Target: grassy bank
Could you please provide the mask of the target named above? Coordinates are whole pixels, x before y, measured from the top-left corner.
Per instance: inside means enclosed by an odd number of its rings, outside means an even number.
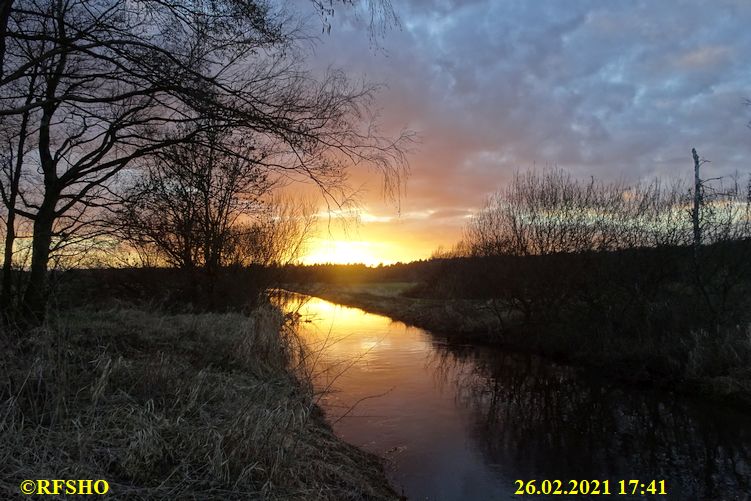
[[[333,302],[362,309],[372,313],[376,313],[445,335],[457,341],[500,342],[501,336],[499,320],[485,301],[474,300],[417,298],[404,295],[416,284],[407,282],[394,283],[362,283],[354,285],[320,284],[287,284],[288,289],[292,291],[315,296]]]
[[[454,342],[491,344],[518,351],[529,352],[591,369],[629,383],[654,385],[692,395],[698,394],[725,403],[751,409],[751,331],[746,325],[712,331],[698,330],[686,332],[678,339],[671,335],[657,337],[638,332],[629,337],[613,335],[609,330],[581,329],[563,325],[552,328],[524,324],[523,318],[500,311],[488,300],[436,299],[409,297],[413,284],[392,284],[364,283],[350,286],[324,285],[289,285],[293,290],[386,316],[435,332]]]
[[[53,315],[46,326],[21,336],[6,334],[2,339],[0,402],[0,497],[11,500],[19,496],[19,485],[23,479],[106,479],[110,485],[109,498],[123,499],[394,499],[378,459],[338,440],[324,421],[300,358],[302,347],[288,321],[275,308],[263,307],[249,317],[238,314],[173,315],[130,309],[99,311],[76,309]]]

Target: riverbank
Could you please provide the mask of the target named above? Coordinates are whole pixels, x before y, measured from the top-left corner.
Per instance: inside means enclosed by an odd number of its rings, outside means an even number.
[[[108,497],[118,499],[374,499],[397,499],[387,482],[379,459],[337,439],[316,403],[308,368],[300,360],[304,349],[288,319],[273,307],[262,307],[248,316],[237,314],[167,314],[136,309],[94,310],[79,308],[51,315],[47,325],[25,334],[1,336],[0,386],[0,493],[5,500],[19,497],[19,484],[26,479],[105,479],[109,484]]]
[[[486,343],[499,343],[503,342],[499,319],[484,301],[435,299],[410,297],[403,294],[415,284],[407,281],[394,283],[366,283],[354,285],[306,284],[287,284],[290,291],[314,296],[347,306],[356,307],[372,313],[379,314],[447,336],[453,340]]]
[[[562,327],[542,330],[522,325],[521,318],[498,313],[490,302],[474,300],[414,298],[405,295],[414,284],[363,283],[358,285],[290,284],[288,289],[392,318],[430,331],[456,343],[490,344],[514,351],[532,353],[563,363],[575,365],[629,384],[654,386],[688,395],[696,395],[729,405],[751,409],[751,331],[746,327],[709,333],[701,331],[687,333],[678,344],[666,339],[647,338],[637,334],[636,339],[593,334],[585,330]]]

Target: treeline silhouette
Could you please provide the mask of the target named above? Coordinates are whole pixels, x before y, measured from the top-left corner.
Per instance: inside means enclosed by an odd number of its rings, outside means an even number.
[[[495,307],[507,313],[520,314],[526,323],[582,322],[620,332],[662,331],[670,325],[683,329],[687,324],[707,327],[720,323],[736,324],[747,320],[746,295],[751,278],[751,209],[748,190],[741,190],[737,182],[723,186],[698,185],[699,193],[676,182],[666,185],[658,181],[643,185],[576,180],[562,170],[517,175],[507,189],[490,197],[485,207],[475,215],[465,231],[465,239],[446,257],[453,257],[423,281],[423,290],[449,297],[492,299]]]
[[[408,263],[398,263],[373,267],[362,264],[314,264],[310,265],[290,264],[284,268],[284,275],[285,281],[295,283],[348,284],[362,284],[378,282],[419,282],[429,275],[431,270],[440,266],[435,260],[422,260]]]
[[[475,215],[465,231],[464,241],[449,251],[410,293],[421,297],[466,298],[478,300],[497,317],[504,338],[517,345],[604,365],[623,363],[622,373],[630,372],[638,379],[660,376],[709,378],[739,375],[751,360],[751,343],[747,342],[751,307],[751,232],[749,190],[737,182],[712,184],[699,180],[691,189],[678,182],[667,185],[660,182],[631,186],[624,183],[580,182],[560,170],[518,175],[506,190],[490,197],[485,207]]]
[[[492,195],[467,225],[463,240],[448,252],[437,252],[430,260],[375,268],[330,265],[290,268],[286,277],[299,281],[345,284],[390,281],[415,282],[403,295],[415,301],[379,299],[377,311],[438,331],[456,330],[457,337],[497,342],[562,358],[611,367],[619,374],[638,381],[686,378],[707,382],[713,378],[745,379],[751,356],[748,325],[751,320],[751,206],[748,187],[735,180],[696,181],[691,187],[677,181],[631,185],[621,182],[581,181],[560,170],[518,174],[504,191]],[[464,324],[487,330],[483,338],[457,329],[456,315],[462,314]],[[371,304],[367,286],[348,298],[351,304]],[[732,383],[726,393],[747,400]],[[413,314],[413,309],[432,310],[429,316]]]

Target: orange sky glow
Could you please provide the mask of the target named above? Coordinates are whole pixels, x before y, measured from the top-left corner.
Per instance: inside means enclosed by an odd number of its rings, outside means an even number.
[[[358,222],[342,222],[322,214],[314,234],[310,239],[300,260],[304,264],[320,264],[325,263],[348,264],[360,263],[372,266],[392,264],[398,262],[407,262],[428,258],[438,247],[449,248],[460,238],[463,221],[459,220],[450,222],[446,225],[431,225],[431,213],[399,213],[392,209],[390,215],[375,216],[365,210],[360,213]]]
[[[471,2],[394,2],[401,28],[389,30],[374,47],[354,13],[339,12],[330,33],[318,39],[310,65],[322,72],[331,67],[382,85],[373,102],[383,134],[397,134],[405,128],[417,132],[421,139],[409,156],[410,172],[400,200],[385,204],[378,173],[357,167],[347,174],[352,187],[359,195],[360,223],[345,231],[323,221],[301,261],[305,263],[388,263],[428,258],[440,246],[448,250],[460,240],[469,215],[482,206],[487,196],[507,185],[515,172],[558,166],[578,178],[632,181],[692,175],[691,147],[712,161],[707,175],[720,176],[748,172],[750,106],[746,106],[751,80],[745,59],[751,39],[748,28],[751,6],[748,2],[725,2],[722,7],[698,3],[678,14],[672,3],[642,3],[496,2],[480,0]],[[722,21],[722,30],[709,29]]]

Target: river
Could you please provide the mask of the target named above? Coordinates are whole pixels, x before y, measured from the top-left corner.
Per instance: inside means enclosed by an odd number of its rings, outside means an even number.
[[[412,500],[562,499],[570,496],[535,496],[545,480],[560,480],[563,491],[573,487],[571,480],[599,480],[601,493],[607,479],[611,495],[618,495],[623,479],[629,499],[751,499],[751,421],[745,413],[656,390],[620,386],[532,356],[507,353],[494,348],[449,344],[441,337],[384,317],[313,298],[295,304],[303,318],[301,332],[314,357],[314,382],[321,395],[319,401],[338,436],[355,445],[385,458],[388,477],[396,489]],[[640,495],[652,480],[663,481],[667,495]],[[515,496],[520,481],[536,480],[530,495]]]

